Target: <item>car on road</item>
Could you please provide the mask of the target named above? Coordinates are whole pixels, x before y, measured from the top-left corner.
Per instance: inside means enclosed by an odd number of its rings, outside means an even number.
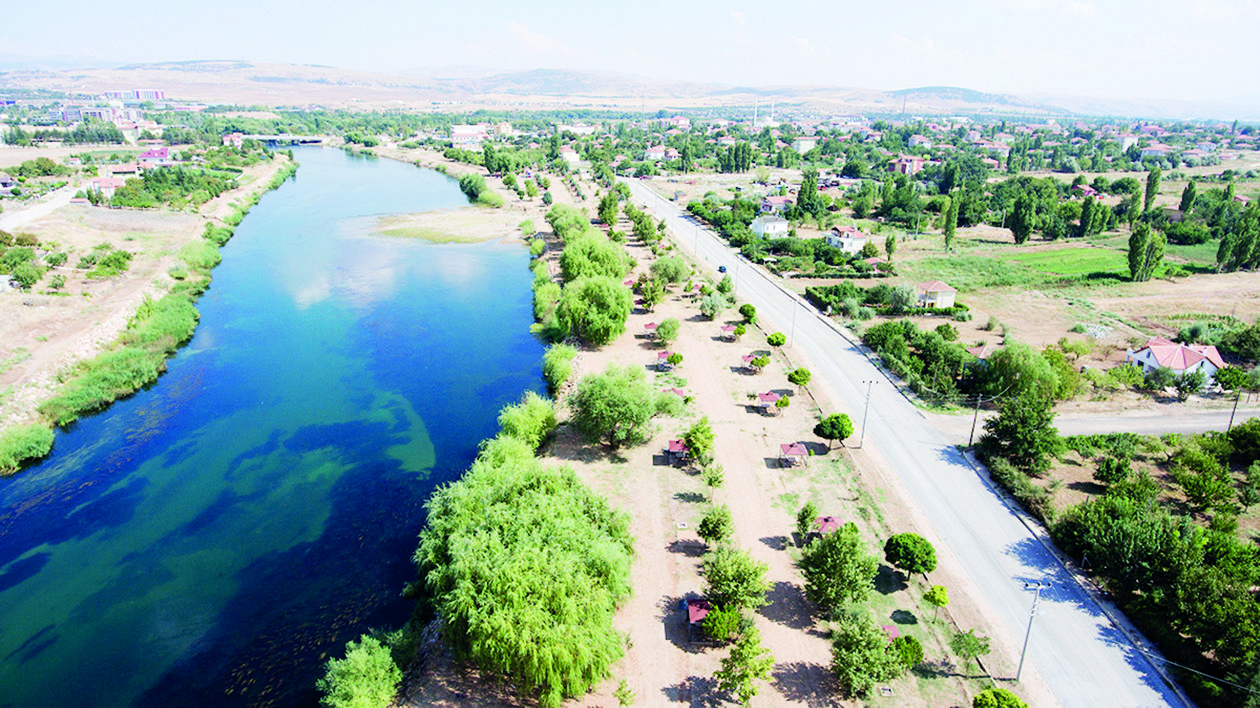
[[[725,273],[728,271],[727,270],[726,266],[722,265],[718,266],[718,271],[721,273]]]

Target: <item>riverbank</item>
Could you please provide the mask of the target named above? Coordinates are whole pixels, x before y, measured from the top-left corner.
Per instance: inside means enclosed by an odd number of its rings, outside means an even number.
[[[208,286],[211,263],[204,263],[207,225],[217,228],[221,241],[265,192],[279,186],[298,166],[286,156],[277,154],[271,161],[245,169],[240,178],[241,185],[204,204],[196,213],[107,209],[71,203],[29,220],[19,219],[21,212],[7,214],[22,224],[14,231],[34,234],[42,244],[67,252],[71,260],[55,269],[66,277],[65,287],[57,291],[22,292],[14,290],[0,293],[0,447],[18,431],[51,428],[54,422],[39,410],[64,390],[79,369],[103,353],[114,349],[143,306],[159,301],[177,289],[199,288],[190,298],[194,300]],[[86,279],[71,264],[103,243],[134,253],[125,273],[105,279]],[[149,382],[138,378],[132,386],[113,387],[110,400],[124,396]],[[22,457],[43,457],[48,448],[41,446],[25,449]],[[0,474],[13,473],[19,466],[0,460]],[[207,266],[203,275],[190,260],[200,260]]]

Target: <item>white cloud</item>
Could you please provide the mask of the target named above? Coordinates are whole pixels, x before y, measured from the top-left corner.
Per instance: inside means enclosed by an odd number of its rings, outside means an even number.
[[[747,19],[743,12],[736,10],[732,10],[730,13],[733,20],[741,28],[747,26]]]

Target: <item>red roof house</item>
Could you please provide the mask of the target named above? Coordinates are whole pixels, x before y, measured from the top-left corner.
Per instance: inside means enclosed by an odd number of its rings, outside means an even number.
[[[1133,363],[1141,365],[1144,373],[1157,369],[1167,369],[1178,375],[1201,370],[1211,379],[1218,370],[1227,366],[1215,346],[1207,345],[1187,345],[1160,338],[1155,338],[1148,341],[1144,347],[1126,353],[1126,363]]]

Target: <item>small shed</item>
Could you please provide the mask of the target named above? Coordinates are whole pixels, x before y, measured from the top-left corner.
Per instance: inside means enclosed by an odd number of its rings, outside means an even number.
[[[804,444],[798,442],[796,443],[787,443],[781,444],[781,451],[779,459],[781,466],[791,467],[796,465],[798,461],[802,466],[806,465],[808,452]]]

